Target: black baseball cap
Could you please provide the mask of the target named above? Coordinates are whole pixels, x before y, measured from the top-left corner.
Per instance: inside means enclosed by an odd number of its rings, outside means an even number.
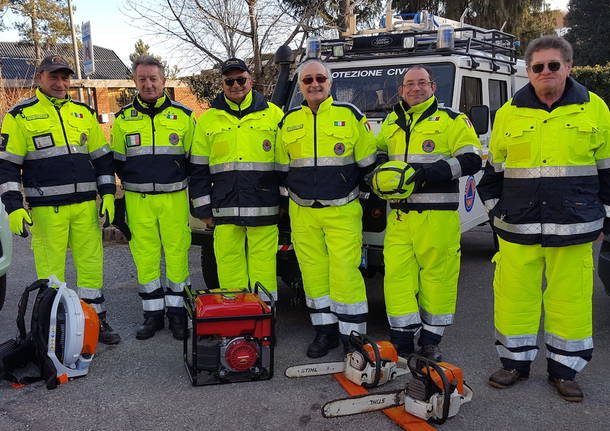
[[[221,67],[221,74],[223,75],[229,71],[233,69],[241,70],[250,73],[249,69],[244,61],[238,58],[230,58],[223,63]]]
[[[44,71],[53,72],[59,70],[64,69],[68,70],[71,74],[75,73],[68,62],[62,57],[58,55],[52,54],[45,57],[37,68],[35,73],[39,73]]]

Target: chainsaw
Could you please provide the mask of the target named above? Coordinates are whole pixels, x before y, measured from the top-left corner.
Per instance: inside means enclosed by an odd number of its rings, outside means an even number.
[[[400,376],[409,372],[406,359],[399,357],[395,348],[392,343],[385,341],[375,342],[365,335],[352,330],[349,341],[356,351],[347,354],[344,361],[293,366],[286,369],[285,375],[292,378],[328,375],[338,373],[344,373],[345,377],[352,382],[366,388],[370,388],[382,385]]]
[[[470,387],[465,384],[461,369],[454,365],[444,362],[438,363],[418,355],[412,354],[406,360],[408,369],[411,373],[412,377],[404,389],[364,395],[330,401],[322,407],[322,415],[327,418],[339,417],[386,409],[403,405],[407,413],[433,423],[441,424],[458,413],[462,404],[471,401],[473,392]]]

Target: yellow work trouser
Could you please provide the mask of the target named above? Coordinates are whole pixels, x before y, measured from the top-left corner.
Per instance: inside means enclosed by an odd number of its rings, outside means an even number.
[[[98,314],[104,311],[103,303],[104,299],[102,292],[103,278],[103,253],[101,233],[95,199],[80,203],[58,206],[48,206],[32,207],[31,214],[33,223],[31,227],[32,237],[32,248],[34,255],[37,275],[40,280],[55,275],[61,282],[65,281],[64,275],[67,247],[71,249],[77,276],[77,290],[80,298],[91,304]]]
[[[452,324],[454,319],[460,263],[460,224],[458,211],[427,210],[421,212],[415,211],[405,212],[393,209],[388,217],[384,246],[384,262],[385,266],[384,291],[386,310],[391,330],[400,331],[416,332],[423,322],[423,331],[420,337],[420,344],[438,344],[443,334],[445,326]]]
[[[592,242],[562,247],[543,247],[539,245],[525,245],[508,242],[499,238],[499,251],[492,260],[496,265],[494,280],[494,317],[498,352],[504,367],[520,369],[525,373],[529,373],[529,366],[537,352],[537,337],[542,309],[544,307],[544,328],[549,373],[555,377],[570,379],[585,367],[592,354],[592,305],[593,269]],[[542,287],[543,273],[546,277],[546,289]]]
[[[341,335],[348,336],[353,329],[361,333],[366,333],[366,319],[368,308],[364,281],[358,268],[361,260],[362,234],[362,208],[358,200],[353,201],[343,206],[318,208],[300,206],[291,200],[289,210],[293,242],[302,275],[307,304],[313,326],[337,325]]]
[[[260,282],[277,300],[276,256],[278,247],[278,229],[277,225],[260,226],[252,227],[239,226],[231,224],[224,224],[214,227],[214,250],[216,258],[220,288],[224,290],[240,290],[250,286],[254,288],[256,282]]]
[[[185,286],[190,285],[188,261],[188,253],[191,242],[191,234],[188,223],[189,202],[186,189],[177,192],[157,194],[148,194],[125,191],[125,199],[128,225],[133,236],[129,244],[138,273],[139,293],[142,299],[145,317],[152,314],[162,314],[165,306],[168,314],[183,313],[183,291]],[[167,285],[168,290],[163,294],[160,276],[161,250],[162,246],[165,258]]]

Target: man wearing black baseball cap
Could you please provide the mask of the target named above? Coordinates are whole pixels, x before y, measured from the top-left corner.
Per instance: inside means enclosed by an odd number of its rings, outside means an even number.
[[[17,104],[8,111],[2,123],[0,153],[0,195],[9,217],[11,232],[26,237],[25,223],[31,225],[32,245],[38,279],[44,279],[54,275],[64,282],[65,259],[68,246],[71,250],[77,275],[77,290],[79,297],[92,306],[100,317],[99,341],[105,344],[118,344],[121,337],[107,324],[102,291],[103,277],[103,261],[102,240],[96,203],[97,194],[102,198],[101,212],[111,223],[114,216],[115,181],[112,154],[97,120],[96,112],[86,104],[71,99],[68,93],[73,69],[65,59],[57,55],[48,55],[35,70],[39,85],[33,97]],[[30,210],[24,209],[21,187]]]

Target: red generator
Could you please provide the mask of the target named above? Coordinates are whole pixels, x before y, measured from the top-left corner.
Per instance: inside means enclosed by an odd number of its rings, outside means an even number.
[[[256,283],[254,290],[213,292],[207,291],[187,292],[185,299],[185,307],[192,326],[192,334],[184,340],[184,360],[189,377],[193,386],[230,383],[269,379],[273,376],[275,303],[271,295],[260,283]],[[263,293],[271,299],[269,305],[262,299],[259,292]]]

